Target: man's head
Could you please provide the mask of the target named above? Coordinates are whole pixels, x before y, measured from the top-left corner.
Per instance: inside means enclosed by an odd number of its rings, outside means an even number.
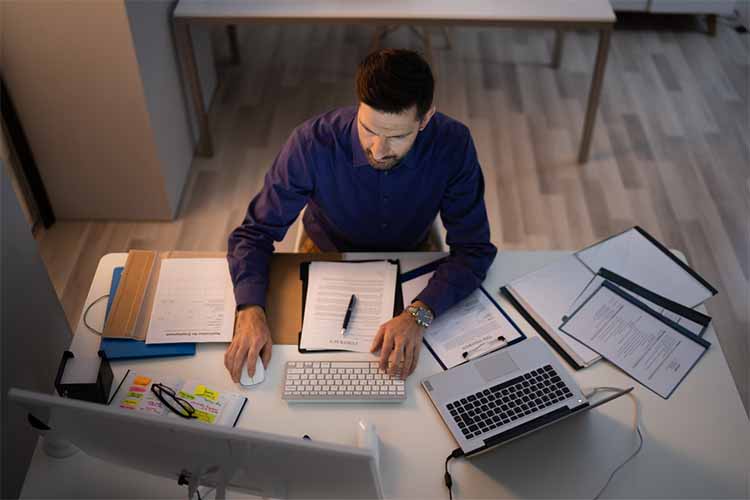
[[[408,153],[418,134],[427,124],[435,112],[433,104],[434,80],[429,65],[420,55],[413,51],[398,49],[385,49],[371,53],[366,57],[358,67],[356,77],[356,88],[360,103],[357,118],[357,128],[360,142],[368,158],[370,165],[379,170],[386,170],[394,167]]]

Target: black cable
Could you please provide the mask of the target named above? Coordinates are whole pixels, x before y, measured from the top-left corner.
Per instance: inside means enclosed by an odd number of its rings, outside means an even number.
[[[452,500],[452,479],[450,474],[448,470],[448,465],[450,460],[454,458],[458,458],[464,455],[463,451],[459,448],[457,448],[451,452],[451,454],[446,458],[445,465],[445,473],[444,478],[445,484],[448,489],[449,493],[449,499]]]
[[[93,333],[100,336],[103,336],[103,332],[101,332],[95,329],[88,323],[87,318],[89,312],[92,307],[99,302],[109,297],[109,293],[98,298],[88,305],[83,314],[83,322],[86,327]]]

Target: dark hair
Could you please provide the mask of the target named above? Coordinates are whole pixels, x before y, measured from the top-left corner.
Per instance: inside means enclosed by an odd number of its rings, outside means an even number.
[[[387,113],[400,113],[416,105],[418,119],[423,118],[432,106],[434,87],[434,79],[429,64],[416,52],[403,49],[382,49],[371,53],[362,61],[358,67],[356,75],[356,89],[359,100],[376,110]]]

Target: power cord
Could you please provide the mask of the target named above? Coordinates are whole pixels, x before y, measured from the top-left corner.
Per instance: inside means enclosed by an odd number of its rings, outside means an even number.
[[[111,295],[107,294],[98,298],[91,303],[86,309],[83,314],[83,322],[86,327],[93,333],[102,337],[103,333],[95,329],[89,324],[87,320],[87,316],[92,307],[99,302],[109,297]]]
[[[452,500],[452,479],[448,469],[448,465],[450,460],[456,458],[462,457],[464,454],[460,448],[455,448],[451,453],[446,459],[445,464],[445,473],[444,478],[446,487],[448,488],[449,494],[449,499]]]
[[[634,427],[639,440],[639,443],[635,451],[626,459],[613,470],[603,487],[598,491],[593,500],[598,500],[602,494],[606,489],[614,477],[616,473],[636,456],[642,449],[644,442],[643,434],[640,424],[640,405],[638,400],[631,391],[627,396],[630,397],[634,404]],[[590,393],[585,394],[587,398],[599,392],[620,392],[622,389],[611,387],[598,387],[593,389]]]
[[[639,443],[635,451],[624,461],[613,470],[603,487],[598,491],[593,500],[598,500],[606,489],[616,474],[641,451],[644,443],[643,433],[640,424],[640,405],[638,400],[631,392],[626,395],[634,402],[634,425],[636,433],[639,439]],[[460,448],[456,448],[445,460],[445,471],[444,480],[449,492],[449,499],[453,500],[452,491],[452,478],[448,469],[448,465],[451,459],[462,457],[464,454]],[[596,387],[584,395],[588,398],[599,392],[620,392],[622,389],[611,387]]]

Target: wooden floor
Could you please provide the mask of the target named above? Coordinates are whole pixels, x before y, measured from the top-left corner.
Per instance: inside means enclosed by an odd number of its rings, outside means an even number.
[[[596,35],[584,32],[568,33],[561,69],[551,70],[552,32],[499,29],[449,28],[452,48],[447,51],[442,33],[434,33],[432,58],[437,80],[437,108],[467,124],[473,133],[486,180],[486,197],[494,243],[501,249],[575,249],[630,226],[640,224],[669,247],[682,250],[694,267],[721,291],[708,305],[721,343],[746,406],[748,401],[748,299],[750,206],[748,102],[750,41],[720,22],[718,37],[683,29],[618,29],[613,37],[590,162],[582,167],[575,162],[596,46]],[[241,221],[250,198],[260,189],[264,174],[291,130],[304,119],[333,108],[354,103],[353,74],[356,64],[366,54],[374,31],[372,27],[287,25],[241,30],[242,62],[239,66],[221,65],[222,83],[211,108],[216,152],[212,159],[195,159],[179,218],[171,223],[149,223],[62,221],[40,237],[42,253],[71,324],[76,324],[98,260],[103,254],[135,248],[197,250],[225,250],[227,234]],[[399,29],[385,40],[384,45],[421,48],[419,39],[407,29]],[[277,249],[291,251],[296,231],[296,223]],[[217,51],[226,61],[225,39],[217,33]]]

